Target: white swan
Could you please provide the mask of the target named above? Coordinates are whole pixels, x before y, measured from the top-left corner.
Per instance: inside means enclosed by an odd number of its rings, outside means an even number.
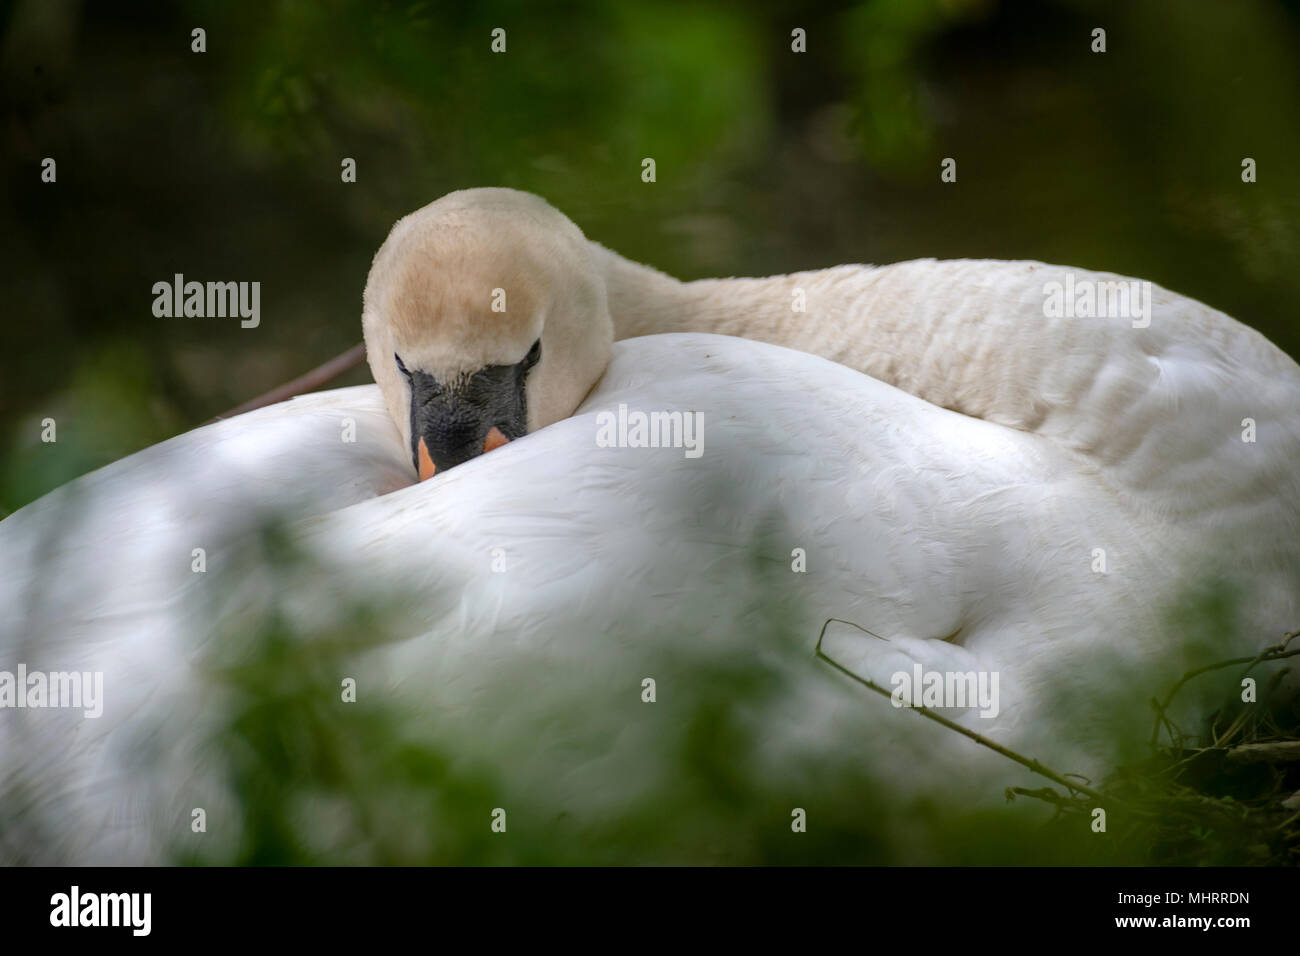
[[[63,710],[0,712],[3,798],[23,802],[33,837],[0,825],[0,854],[11,859],[150,861],[193,838],[191,813],[205,808],[214,842],[237,842],[242,823],[220,755],[204,748],[224,693],[203,668],[249,649],[227,636],[285,604],[310,629],[328,620],[344,595],[398,594],[396,632],[345,648],[346,674],[409,713],[411,732],[473,742],[469,749],[503,774],[505,792],[587,820],[607,820],[674,772],[664,746],[686,719],[672,693],[690,681],[691,665],[756,653],[789,675],[761,757],[793,799],[810,800],[809,753],[850,759],[884,772],[900,793],[1000,783],[1016,776],[966,742],[890,706],[806,654],[827,617],[856,621],[890,640],[832,631],[827,651],[850,670],[883,684],[912,662],[936,670],[981,670],[1001,676],[997,716],[959,715],[967,725],[1064,766],[1097,757],[1105,732],[1087,721],[1044,720],[1063,708],[1063,679],[1082,707],[1071,715],[1094,718],[1120,674],[1165,675],[1165,654],[1178,645],[1162,614],[1179,599],[1188,569],[1249,571],[1246,617],[1264,641],[1292,622],[1296,556],[1284,532],[1294,526],[1294,499],[1276,456],[1295,442],[1286,407],[1295,367],[1252,332],[1188,300],[1158,297],[1151,327],[1166,326],[1152,362],[1145,345],[1046,323],[1017,333],[1008,304],[1030,311],[1025,285],[987,294],[990,334],[1022,365],[1060,366],[1025,385],[1000,371],[1001,357],[973,345],[949,371],[903,328],[965,306],[892,291],[879,351],[857,348],[866,369],[909,386],[921,398],[844,366],[760,343],[698,334],[653,336],[610,345],[613,335],[768,316],[765,337],[777,338],[778,299],[810,289],[802,344],[844,357],[882,321],[849,308],[881,281],[1024,273],[1031,265],[921,263],[772,279],[680,284],[591,244],[541,201],[500,190],[440,200],[450,212],[401,222],[375,260],[364,312],[372,368],[380,386],[318,394],[180,436],[68,485],[0,523],[0,605],[21,609],[0,630],[0,669],[99,670],[105,674],[104,716],[93,721]],[[597,415],[624,403],[633,409],[700,412],[706,450],[598,448]],[[261,514],[289,519],[288,536],[313,562],[312,574],[280,594],[274,580],[236,580]],[[1239,450],[1216,436],[1252,389],[1261,442]],[[798,653],[751,637],[762,632],[775,600]],[[1169,499],[1143,480],[1162,453],[1171,473]],[[419,467],[457,466],[432,482],[403,488]],[[835,293],[844,309],[836,323],[812,311]],[[661,702],[641,703],[641,680],[660,679]],[[1196,311],[1195,328],[1168,329],[1177,308]],[[1052,353],[1053,334],[1094,352]],[[203,548],[211,573],[195,573],[193,549]],[[1141,393],[1136,378],[1147,367],[1159,373]],[[807,554],[807,572],[791,568],[791,551]],[[506,312],[491,311],[496,289],[505,290]]]
[[[578,820],[607,818],[677,773],[667,742],[679,737],[689,712],[673,702],[692,667],[739,655],[783,653],[776,666],[791,681],[763,731],[773,775],[810,800],[792,766],[819,753],[888,774],[897,793],[974,790],[986,799],[1024,775],[850,683],[810,654],[824,617],[852,619],[889,638],[888,645],[848,629],[830,632],[827,653],[850,670],[887,687],[892,674],[920,662],[926,669],[997,672],[1001,679],[998,715],[957,714],[972,729],[1067,760],[1097,747],[1103,732],[1083,723],[1067,741],[1038,737],[1055,679],[1066,673],[1083,699],[1104,699],[1110,672],[1093,667],[1100,642],[1117,632],[1161,633],[1155,592],[1178,593],[1161,549],[1182,544],[1174,531],[1154,543],[1107,502],[1108,491],[1048,440],[961,417],[817,357],[727,337],[664,334],[617,344],[601,387],[567,420],[411,488],[407,462],[374,386],[317,394],[194,431],[102,469],[25,508],[0,525],[0,598],[24,612],[3,628],[4,657],[36,669],[104,672],[103,717],[54,710],[5,713],[5,795],[25,794],[39,847],[8,834],[8,855],[81,862],[155,861],[188,839],[192,809],[204,807],[214,847],[235,841],[243,824],[222,757],[206,743],[226,702],[211,663],[250,651],[229,640],[285,602],[309,633],[349,601],[396,594],[397,640],[355,635],[343,672],[409,714],[412,734],[437,731],[500,769],[515,800],[563,808]],[[699,412],[706,423],[704,455],[691,460],[679,449],[596,448],[599,414],[617,406]],[[289,536],[312,563],[286,596],[273,579],[240,575],[260,513],[290,519]],[[1115,665],[1156,668],[1168,646],[1154,640],[1113,646]],[[1124,575],[1093,575],[1086,545],[1105,540]],[[758,639],[774,606],[786,610],[789,646]],[[657,678],[662,701],[651,708],[639,700],[644,677]],[[194,573],[192,548],[205,547],[209,572]],[[792,549],[807,553],[807,572],[792,571]],[[351,422],[358,442],[340,441]]]
[[[819,354],[947,409],[1048,439],[1067,454],[1078,472],[1096,474],[1112,496],[1093,507],[1124,511],[1144,535],[1175,524],[1190,535],[1187,550],[1167,556],[1171,562],[1201,561],[1201,573],[1230,575],[1243,590],[1249,628],[1273,636],[1295,622],[1300,596],[1300,366],[1256,331],[1194,300],[1119,276],[1025,262],[923,260],[882,267],[850,266],[769,278],[680,282],[587,240],[571,221],[536,196],[507,189],[472,189],[449,194],[399,221],[375,258],[366,287],[363,321],[370,367],[421,477],[569,416],[606,368],[611,340],[655,333],[689,331],[736,335]],[[1053,283],[1071,289],[1089,286],[1103,299],[1122,284],[1145,288],[1146,314],[1075,318],[1074,299],[1055,318],[1048,315]]]

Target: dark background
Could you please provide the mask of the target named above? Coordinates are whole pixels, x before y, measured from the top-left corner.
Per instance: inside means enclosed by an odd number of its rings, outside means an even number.
[[[0,1],[4,267],[0,279],[0,515],[79,474],[187,429],[320,363],[360,340],[360,297],[370,260],[394,219],[455,188],[498,184],[536,191],[574,219],[591,238],[684,278],[784,272],[856,261],[880,263],[917,257],[1033,258],[1144,277],[1225,310],[1300,355],[1300,56],[1300,3],[1277,0],[869,0],[860,3],[680,2],[100,2]],[[152,284],[180,272],[192,280],[261,281],[261,327],[241,330],[237,319],[154,318]],[[40,420],[58,420],[58,445],[40,444]],[[957,159],[958,183],[940,183],[940,160]],[[1106,28],[1108,53],[1090,53],[1092,28]],[[57,184],[39,181],[44,156],[57,160]],[[1241,183],[1242,158],[1258,161],[1258,183]],[[492,28],[507,29],[507,53],[490,52]],[[191,28],[207,30],[207,53],[191,53]],[[791,53],[791,29],[806,29],[808,53]],[[358,182],[340,182],[342,158],[356,158]],[[641,182],[641,159],[656,158],[658,182]],[[338,384],[368,381],[362,368]]]

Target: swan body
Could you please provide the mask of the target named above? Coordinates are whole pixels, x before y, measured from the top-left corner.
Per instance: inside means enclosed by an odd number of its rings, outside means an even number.
[[[745,642],[772,612],[773,592],[788,611],[790,685],[779,720],[765,731],[778,772],[792,752],[850,753],[890,774],[902,794],[940,784],[959,760],[974,781],[1019,779],[1017,772],[856,685],[812,656],[816,635],[827,616],[858,622],[881,637],[831,629],[823,650],[846,670],[882,685],[911,667],[999,673],[1001,701],[995,717],[967,709],[957,719],[992,738],[1071,761],[1099,746],[1086,722],[1068,738],[1040,733],[1059,701],[1052,684],[1066,674],[1081,697],[1102,699],[1110,668],[1091,667],[1104,643],[1118,668],[1161,667],[1161,606],[1179,593],[1167,556],[1189,544],[1176,527],[1152,541],[1099,478],[1047,439],[964,417],[815,356],[734,338],[674,333],[619,342],[600,386],[568,419],[415,486],[377,388],[361,387],[313,395],[191,432],[102,469],[21,510],[1,524],[4,604],[26,609],[4,632],[4,656],[36,667],[104,672],[104,716],[94,721],[55,711],[29,712],[3,736],[7,789],[29,793],[58,839],[42,848],[48,860],[151,862],[202,805],[215,832],[239,832],[238,805],[202,747],[221,697],[204,676],[223,622],[258,619],[278,597],[271,583],[192,572],[191,548],[202,542],[213,572],[245,560],[259,516],[275,513],[313,568],[289,596],[305,618],[327,617],[346,595],[414,594],[394,639],[348,647],[348,674],[493,759],[518,789],[580,814],[608,815],[671,769],[649,755],[668,724],[627,707],[648,672],[671,694],[672,654],[772,652]],[[597,448],[594,439],[601,413],[620,406],[693,410],[707,421],[705,453],[691,460],[678,449]],[[1092,573],[1091,545],[1107,544],[1117,573]],[[555,725],[557,703],[583,701],[573,725]],[[1114,642],[1120,628],[1153,636],[1149,641]],[[196,455],[215,464],[196,482],[190,478]],[[338,441],[344,421],[356,422],[356,443]],[[791,570],[794,548],[807,553],[807,572]]]
[[[850,676],[882,686],[910,668],[998,675],[999,706],[951,711],[960,724],[1073,771],[1105,767],[1106,719],[1142,720],[1144,697],[1115,697],[1120,677],[1138,675],[1147,694],[1180,672],[1181,636],[1168,620],[1198,580],[1228,579],[1240,590],[1239,616],[1221,637],[1222,657],[1264,644],[1294,624],[1300,572],[1295,461],[1300,368],[1259,335],[1210,308],[1156,288],[1145,328],[1126,320],[1049,318],[1042,307],[1045,275],[1067,272],[1041,263],[920,262],[753,279],[678,281],[603,249],[540,199],[504,189],[454,193],[399,222],[375,259],[365,293],[363,325],[376,386],[313,395],[185,434],[72,483],[0,522],[0,604],[20,609],[0,632],[0,666],[104,672],[104,715],[94,721],[56,710],[2,713],[3,796],[42,837],[0,827],[0,852],[10,859],[89,862],[156,861],[185,839],[193,807],[204,806],[227,845],[239,842],[239,804],[211,743],[226,695],[210,668],[251,652],[238,638],[275,612],[313,632],[350,600],[385,594],[398,620],[381,635],[357,634],[343,650],[347,675],[399,707],[411,734],[470,741],[510,791],[585,820],[608,819],[675,770],[663,743],[686,725],[669,692],[723,661],[753,656],[789,679],[764,726],[762,761],[797,790],[809,753],[876,769],[900,799],[935,791],[997,794],[1018,772],[953,734],[890,706]],[[599,417],[617,408],[698,414],[706,430],[698,459],[673,448],[600,447]],[[260,526],[272,517],[313,571],[291,583],[249,570]],[[666,703],[644,708],[636,690],[658,674]],[[828,629],[821,649],[842,671],[811,653],[827,617],[857,623]],[[1118,279],[1069,269],[1076,281]],[[1241,441],[1246,418],[1260,437]],[[213,571],[195,571],[196,548]]]

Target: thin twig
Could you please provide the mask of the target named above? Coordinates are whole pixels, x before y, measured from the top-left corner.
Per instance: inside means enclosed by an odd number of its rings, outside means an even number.
[[[363,363],[366,355],[364,344],[359,344],[310,371],[206,422],[210,424],[292,398],[296,396],[319,388]]]
[[[1071,781],[1065,776],[1047,767],[1035,759],[1025,757],[994,741],[965,727],[923,706],[914,706],[909,708],[989,749],[1070,790],[1083,793],[1097,800],[1123,805],[1127,802],[1080,783]],[[888,640],[852,622],[840,619],[831,618],[824,621],[815,649],[815,656],[825,661],[851,679],[887,698],[893,698],[891,692],[862,677],[853,673],[823,653],[821,647],[825,632],[830,623],[835,622],[846,624],[882,641]]]

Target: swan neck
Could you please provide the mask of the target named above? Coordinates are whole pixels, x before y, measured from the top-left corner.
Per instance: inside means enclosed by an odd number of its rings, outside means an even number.
[[[747,338],[819,353],[818,343],[809,340],[808,329],[790,321],[793,291],[799,276],[777,276],[761,278],[712,279],[683,282],[653,268],[628,259],[593,242],[605,278],[609,305],[616,339],[671,332],[713,333]]]

